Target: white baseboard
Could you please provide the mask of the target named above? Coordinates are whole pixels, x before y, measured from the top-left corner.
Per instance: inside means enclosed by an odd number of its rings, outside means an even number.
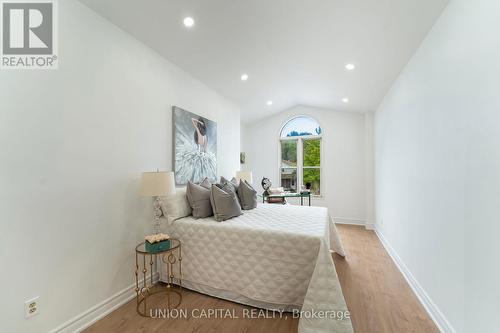
[[[363,219],[352,218],[334,217],[333,216],[333,221],[337,224],[355,225],[359,226],[363,226],[368,230],[375,230],[375,225],[373,222],[369,222]]]
[[[375,231],[376,228],[374,223],[368,222],[365,224],[365,228],[368,230],[372,230]]]
[[[444,333],[457,333],[450,323],[418,282],[410,271],[396,252],[377,228],[375,228],[375,233],[399,270],[400,271],[423,306],[440,331]]]
[[[334,223],[339,224],[359,225],[360,225],[364,226],[366,223],[367,222],[363,219],[352,218],[338,217],[333,217],[333,219]]]
[[[89,327],[97,321],[128,302],[136,296],[135,287],[135,283],[134,283],[96,305],[84,312],[74,317],[51,331],[49,333],[75,333],[80,332]],[[153,281],[158,281],[159,277],[158,273],[153,274]],[[138,283],[142,284],[143,280]]]

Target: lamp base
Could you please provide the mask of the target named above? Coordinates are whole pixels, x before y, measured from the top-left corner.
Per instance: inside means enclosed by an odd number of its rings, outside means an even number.
[[[153,214],[154,218],[153,225],[153,229],[156,234],[160,233],[160,218],[164,215],[161,206],[162,208],[162,201],[160,197],[155,197],[155,198],[153,202]]]

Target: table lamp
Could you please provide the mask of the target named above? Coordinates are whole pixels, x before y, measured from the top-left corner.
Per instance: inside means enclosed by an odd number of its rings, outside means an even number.
[[[141,182],[140,195],[146,197],[153,197],[154,199],[153,203],[154,227],[155,233],[160,233],[160,218],[162,215],[162,201],[160,197],[175,194],[175,186],[174,173],[169,171],[167,172],[161,172],[157,170],[156,172],[146,172],[142,173]]]

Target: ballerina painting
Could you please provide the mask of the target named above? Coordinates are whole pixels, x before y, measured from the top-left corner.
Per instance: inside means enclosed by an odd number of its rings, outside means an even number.
[[[175,106],[173,108],[173,124],[174,160],[175,179],[177,185],[185,185],[188,181],[197,182],[201,182],[205,178],[215,181],[217,172],[216,164],[217,146],[217,126],[215,122],[182,109]]]

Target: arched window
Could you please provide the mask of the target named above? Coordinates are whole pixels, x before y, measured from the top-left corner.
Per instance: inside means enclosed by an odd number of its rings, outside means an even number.
[[[280,138],[298,136],[321,135],[321,128],[317,121],[310,117],[306,116],[296,116],[296,117],[289,119],[282,127],[280,134]]]
[[[306,116],[297,116],[288,120],[282,127],[280,133],[280,163],[279,167],[280,177],[280,184],[286,191],[293,192],[299,192],[305,189],[309,189],[313,195],[321,195],[321,144],[322,132],[321,127],[317,121],[310,117]]]

